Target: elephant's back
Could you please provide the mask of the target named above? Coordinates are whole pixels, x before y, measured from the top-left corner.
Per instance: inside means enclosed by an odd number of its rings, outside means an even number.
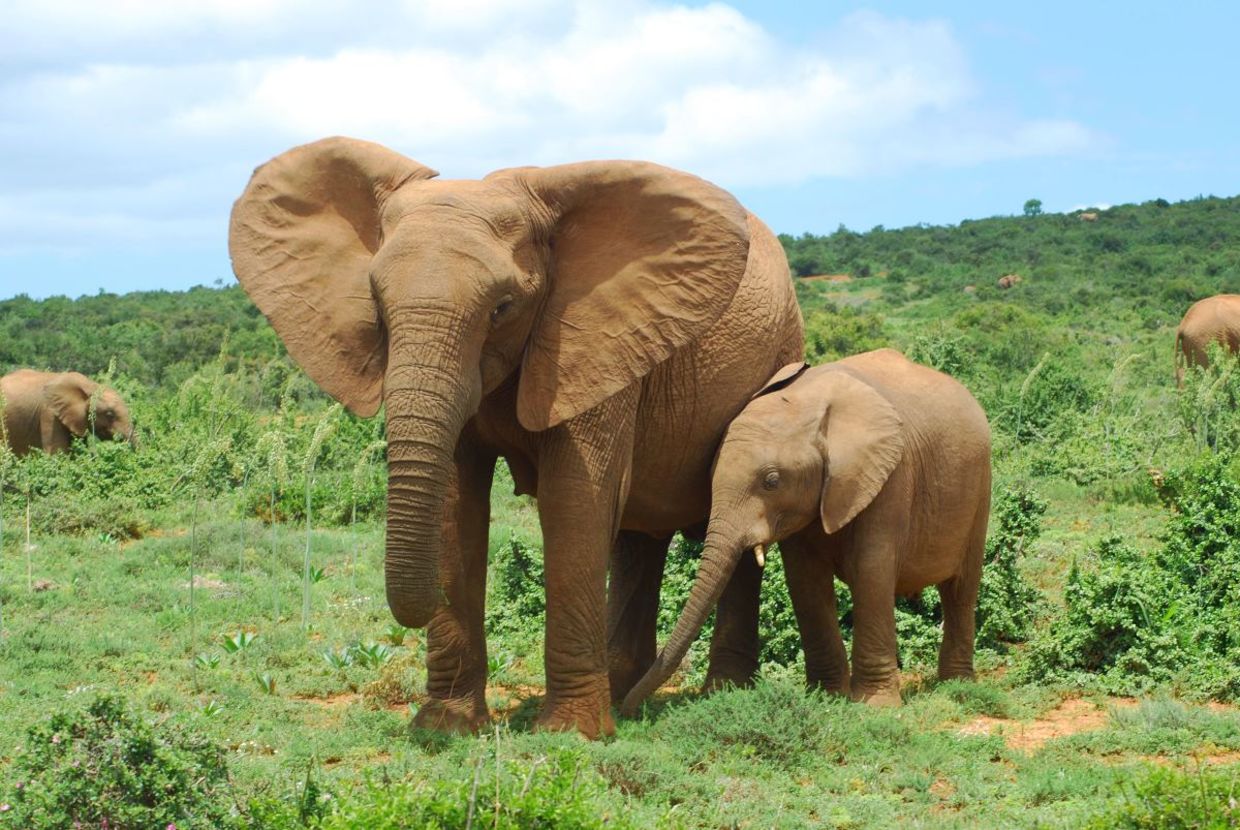
[[[1203,349],[1207,343],[1217,340],[1224,343],[1234,350],[1240,345],[1240,295],[1232,294],[1222,294],[1203,299],[1193,304],[1184,315],[1177,329],[1177,336],[1189,347]]]
[[[829,365],[851,373],[877,390],[896,409],[909,432],[917,437],[917,444],[928,452],[943,453],[944,462],[974,465],[990,458],[990,429],[988,419],[980,404],[968,389],[956,379],[947,374],[915,362],[894,349],[880,349],[845,358]]]

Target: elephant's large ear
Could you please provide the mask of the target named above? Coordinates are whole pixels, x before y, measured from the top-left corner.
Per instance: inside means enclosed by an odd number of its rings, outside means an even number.
[[[870,385],[844,371],[828,371],[815,378],[814,397],[827,403],[820,426],[826,472],[821,500],[821,520],[826,533],[834,533],[847,524],[873,501],[903,456],[905,442],[902,420],[892,405]]]
[[[645,375],[674,352],[704,334],[728,307],[746,270],[749,236],[747,213],[728,193],[697,177],[646,162],[587,162],[546,168],[524,168],[492,174],[517,178],[547,207],[551,219],[549,292],[526,348],[518,396],[518,418],[530,431],[549,428],[592,408]]]
[[[386,199],[407,182],[435,177],[436,172],[377,144],[346,138],[329,138],[291,149],[258,168],[232,210],[229,245],[234,271],[243,288],[270,321],[294,359],[321,388],[361,416],[373,415],[380,405],[386,360],[386,336],[369,281],[369,264],[383,239],[382,212]]]
[[[89,425],[89,412],[91,396],[95,393],[97,385],[84,375],[74,372],[66,372],[56,376],[45,385],[43,391],[45,403],[58,420],[76,437],[82,437],[86,435]]]

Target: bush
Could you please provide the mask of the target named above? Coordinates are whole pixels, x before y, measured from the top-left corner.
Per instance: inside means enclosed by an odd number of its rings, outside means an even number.
[[[1034,621],[1042,609],[1044,601],[1039,592],[1023,578],[1018,564],[1042,532],[1041,518],[1047,510],[1047,503],[1028,487],[1018,486],[999,491],[992,508],[990,533],[987,542],[977,612],[977,644],[979,648],[1001,648],[1006,644],[1024,642],[1032,634]]]
[[[1169,770],[1156,770],[1127,790],[1121,804],[1092,819],[1086,826],[1090,830],[1217,830],[1240,827],[1240,807],[1237,803],[1238,788],[1234,773],[1203,770],[1190,774]]]
[[[490,627],[497,631],[541,633],[545,611],[544,571],[541,551],[512,535],[506,545],[499,548],[494,557],[491,569],[492,579],[488,617]]]
[[[72,827],[106,827],[112,830],[143,830],[170,827],[234,827],[228,795],[228,774],[222,749],[192,732],[168,723],[154,727],[135,714],[118,698],[102,695],[81,711],[57,714],[28,730],[24,747],[19,750],[8,772],[13,782],[1,800],[11,808],[0,813],[0,826],[36,830],[59,830]]]
[[[1096,569],[1087,570],[1074,563],[1066,581],[1064,613],[1033,642],[1025,670],[1031,678],[1091,682],[1112,693],[1137,693],[1170,680],[1206,695],[1233,699],[1240,691],[1240,482],[1229,458],[1209,453],[1190,465],[1167,476],[1159,494],[1174,512],[1165,529],[1161,548],[1146,556],[1114,536],[1095,546]]]

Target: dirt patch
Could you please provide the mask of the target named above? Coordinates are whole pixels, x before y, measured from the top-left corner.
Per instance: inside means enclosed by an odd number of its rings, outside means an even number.
[[[799,278],[805,281],[818,281],[834,283],[845,283],[850,282],[854,279],[849,273],[838,273],[836,274],[825,274],[811,275]]]
[[[1125,708],[1137,705],[1132,698],[1110,698],[1107,706],[1100,706],[1088,700],[1075,698],[1063,701],[1059,706],[1039,718],[1029,721],[1016,721],[986,716],[977,717],[959,729],[957,734],[966,736],[987,735],[1001,735],[1009,748],[1028,753],[1035,752],[1050,740],[1104,728],[1109,718],[1109,707]]]
[[[351,705],[359,700],[361,696],[357,693],[351,692],[344,692],[324,697],[295,697],[294,699],[302,702],[326,708],[342,708]]]

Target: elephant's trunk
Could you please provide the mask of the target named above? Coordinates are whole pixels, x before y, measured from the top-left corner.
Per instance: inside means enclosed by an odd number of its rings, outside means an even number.
[[[424,357],[434,354],[437,359],[388,367],[384,391],[387,421],[388,491],[385,566],[386,599],[397,622],[412,629],[427,625],[441,600],[439,568],[444,502],[453,473],[454,450],[465,422],[477,409],[480,393],[476,367],[470,375],[461,362],[441,359],[445,351],[459,355],[461,350],[419,344],[414,352]],[[391,356],[408,354],[410,345],[397,333],[392,337]]]
[[[687,602],[668,641],[644,676],[625,697],[621,709],[622,715],[633,716],[643,701],[669,678],[682,662],[690,647],[698,636],[707,618],[718,602],[739,560],[748,548],[741,543],[740,536],[723,520],[716,517],[709,524],[698,572]]]

